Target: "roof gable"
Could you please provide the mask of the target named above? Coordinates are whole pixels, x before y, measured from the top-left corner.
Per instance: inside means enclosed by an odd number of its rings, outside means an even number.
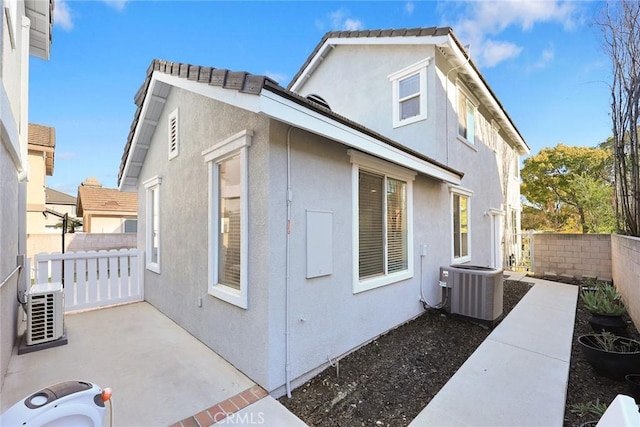
[[[414,169],[438,179],[459,184],[463,174],[399,143],[333,112],[319,103],[286,89],[267,77],[252,74],[159,60],[153,60],[147,71],[145,80],[135,97],[136,109],[121,161],[117,184],[122,189],[132,189],[136,184],[166,99],[172,87],[177,87],[219,100],[255,112],[332,139],[349,146]],[[235,91],[250,97],[253,102],[247,102],[248,98],[233,96],[224,97],[225,91]]]
[[[298,92],[315,69],[322,66],[324,58],[338,45],[395,45],[428,44],[435,45],[458,72],[469,87],[495,117],[497,121],[510,138],[521,154],[526,154],[530,151],[528,145],[492,89],[450,27],[430,27],[422,28],[387,30],[375,30],[328,32],[321,40],[287,87],[291,91]]]

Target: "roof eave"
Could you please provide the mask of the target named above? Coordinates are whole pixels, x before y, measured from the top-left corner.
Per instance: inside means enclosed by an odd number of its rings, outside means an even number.
[[[30,19],[29,50],[30,54],[39,58],[46,60],[50,59],[50,53],[52,38],[53,16],[54,0],[25,0],[25,15]]]
[[[473,81],[479,90],[486,105],[490,111],[498,117],[497,121],[514,143],[520,155],[527,155],[531,151],[528,145],[501,103],[471,58],[453,32],[449,32],[447,43],[442,43],[439,47],[444,48],[448,48],[452,56],[446,58],[453,65],[460,68],[461,72]]]

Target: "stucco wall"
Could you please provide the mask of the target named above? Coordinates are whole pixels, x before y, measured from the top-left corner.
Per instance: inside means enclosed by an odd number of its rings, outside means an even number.
[[[481,104],[475,117],[475,144],[471,145],[458,138],[457,99],[457,72],[439,50],[427,45],[398,46],[366,45],[339,45],[328,51],[321,64],[303,84],[299,91],[302,95],[317,94],[324,98],[334,111],[383,134],[402,144],[464,173],[462,187],[473,192],[470,209],[475,228],[471,231],[473,263],[489,265],[492,241],[499,247],[496,265],[505,265],[507,256],[514,254],[519,259],[520,244],[512,232],[512,212],[515,211],[516,228],[520,223],[520,184],[516,174],[519,156],[507,142],[504,132],[493,126],[493,114]],[[392,121],[392,85],[388,76],[425,59],[431,58],[426,70],[427,119],[394,128]],[[499,233],[492,233],[492,223],[499,228]],[[355,94],[345,97],[345,93]]]
[[[568,274],[578,278],[585,276],[593,276],[606,279],[612,279],[612,266],[611,235],[605,234],[534,234],[533,271],[537,274],[543,274],[549,272],[554,272],[559,275]]]
[[[18,239],[19,228],[18,219],[18,208],[19,204],[18,197],[19,186],[14,164],[0,141],[0,241],[1,245],[0,254],[0,283],[9,279],[0,289],[0,387],[1,387],[12,352],[16,336],[17,308],[16,296],[17,290],[17,274],[10,278],[9,276],[16,266],[16,258],[19,252]]]
[[[0,63],[1,91],[0,95],[3,106],[0,116],[0,125],[3,129],[0,135],[0,283],[4,282],[17,265],[17,256],[24,251],[26,236],[26,183],[18,183],[18,163],[26,168],[27,120],[27,99],[22,99],[22,93],[28,83],[28,63],[23,62],[23,53],[29,48],[27,39],[23,38],[21,17],[24,16],[24,2],[18,2],[14,36],[15,48],[10,39],[5,18],[8,18],[4,10],[0,22],[0,41],[2,45]],[[15,275],[0,290],[0,388],[3,382],[16,337],[18,304],[16,299],[17,285]],[[9,150],[17,152],[20,158],[16,163],[11,159]],[[26,286],[26,280],[24,273],[20,277],[20,286]],[[20,125],[25,132],[20,134]]]
[[[238,368],[255,381],[266,387],[270,382],[267,369],[268,341],[269,265],[271,256],[268,238],[264,238],[270,202],[269,189],[264,185],[269,179],[266,160],[268,149],[268,119],[173,87],[166,102],[151,142],[138,182],[138,248],[145,250],[146,214],[146,194],[143,182],[155,176],[162,176],[159,192],[160,204],[160,274],[144,269],[145,299]],[[249,308],[245,310],[214,297],[208,294],[208,167],[201,152],[245,129],[253,129],[255,133],[248,151],[251,176],[249,183],[249,230],[250,236],[248,290]],[[178,156],[168,161],[167,117],[178,105],[181,98],[179,114],[180,147]],[[235,94],[240,97],[250,97],[254,95]]]
[[[138,181],[139,201],[138,248],[145,250],[146,214],[146,193],[143,183],[154,176],[162,177],[160,188],[160,274],[145,269],[145,296],[148,301],[268,390],[278,390],[285,382],[285,281],[287,125],[179,89],[173,88],[166,102]],[[420,175],[415,178],[413,206],[414,245],[409,248],[414,264],[414,276],[409,279],[354,295],[353,280],[354,264],[352,166],[346,146],[294,129],[290,134],[293,203],[292,207],[290,293],[291,378],[300,381],[309,373],[422,312],[419,301],[421,281],[427,299],[433,303],[439,302],[438,276],[440,266],[451,264],[451,199],[449,186]],[[207,293],[208,179],[208,169],[201,152],[244,129],[253,130],[254,134],[249,152],[249,230],[248,309],[242,309],[211,296]],[[470,169],[464,184],[474,189],[471,212],[471,263],[485,265],[490,263],[489,209],[500,207],[502,197],[495,155],[488,147],[482,146],[465,154],[472,157],[470,163],[484,166]],[[333,274],[312,279],[306,279],[306,214],[308,210],[332,212]],[[180,104],[180,155],[171,161],[167,154],[167,117]],[[421,243],[427,246],[428,255],[422,259],[419,252]]]
[[[612,235],[611,239],[613,280],[617,288],[622,295],[629,314],[636,325],[640,325],[640,238],[618,235]]]

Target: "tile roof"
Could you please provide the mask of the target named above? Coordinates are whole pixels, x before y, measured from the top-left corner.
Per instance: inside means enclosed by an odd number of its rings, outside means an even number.
[[[366,38],[401,37],[418,37],[452,35],[452,29],[449,27],[420,27],[408,29],[383,29],[371,30],[349,31],[335,31],[327,32],[320,41],[296,74],[286,88],[290,89],[294,83],[301,75],[317,54],[328,39],[337,38]]]
[[[76,204],[76,197],[70,195],[53,189],[51,188],[45,187],[46,204],[74,205]]]
[[[81,216],[84,211],[110,211],[124,213],[137,213],[137,193],[122,192],[116,189],[105,188],[94,186],[89,186],[81,185],[78,188],[77,216]]]
[[[46,172],[49,176],[53,175],[54,162],[55,146],[56,141],[55,134],[55,128],[37,124],[29,123],[28,128],[28,144],[32,146],[28,149],[40,149],[37,147],[42,147],[42,151],[46,153],[45,161],[46,165]]]
[[[121,160],[118,177],[118,184],[122,182],[125,167],[131,149],[136,128],[140,119],[144,100],[148,93],[153,72],[159,72],[209,85],[216,86],[258,96],[263,90],[268,90],[307,108],[328,117],[411,155],[462,177],[463,173],[426,156],[376,132],[332,111],[318,103],[304,97],[281,86],[273,80],[265,76],[210,67],[179,63],[162,60],[154,59],[148,68],[145,80],[133,99],[137,107]]]

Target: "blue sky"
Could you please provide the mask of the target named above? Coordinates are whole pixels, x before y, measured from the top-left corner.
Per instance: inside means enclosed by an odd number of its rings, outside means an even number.
[[[30,122],[56,127],[55,175],[47,178],[47,186],[75,195],[79,184],[88,176],[96,177],[107,187],[116,187],[118,168],[135,109],[133,98],[144,79],[147,67],[154,58],[268,75],[285,87],[327,31],[440,26],[451,26],[459,39],[470,47],[472,57],[535,154],[543,148],[558,144],[594,146],[610,136],[609,101],[609,62],[601,47],[599,30],[591,23],[603,4],[599,2],[547,0],[540,1],[345,1],[341,2],[325,1],[141,1],[131,0],[87,1],[55,0],[53,43],[49,62],[32,58],[30,84]]]

